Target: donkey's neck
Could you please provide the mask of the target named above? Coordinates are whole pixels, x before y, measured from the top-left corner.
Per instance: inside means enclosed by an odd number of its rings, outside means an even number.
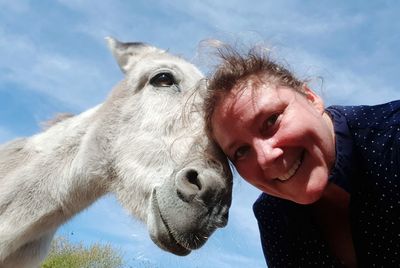
[[[41,164],[47,167],[45,178],[49,180],[48,183],[58,185],[55,189],[55,196],[65,212],[67,217],[76,213],[89,205],[95,200],[106,192],[107,188],[106,182],[109,170],[107,160],[99,147],[100,137],[97,130],[100,121],[96,118],[101,104],[81,114],[58,123],[46,131],[31,138],[28,144],[35,152],[37,161],[36,165]]]
[[[29,140],[30,145],[37,151],[43,154],[51,154],[55,152],[59,153],[61,149],[66,147],[67,144],[75,148],[80,145],[82,138],[86,135],[88,131],[91,127],[97,111],[98,111],[101,105],[99,105],[80,114],[63,120],[50,127],[45,131],[33,136]],[[61,150],[64,154],[63,150]]]
[[[9,159],[8,162],[0,162],[0,168],[4,169],[2,172],[0,194],[0,261],[28,241],[33,241],[51,233],[59,226],[75,214],[88,206],[98,198],[107,192],[107,183],[112,175],[105,152],[101,151],[100,143],[102,138],[98,128],[101,123],[98,116],[99,106],[81,114],[58,123],[45,131],[26,140],[16,141],[2,148],[1,156]]]

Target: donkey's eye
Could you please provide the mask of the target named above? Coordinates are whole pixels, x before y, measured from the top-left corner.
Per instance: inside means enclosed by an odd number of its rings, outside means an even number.
[[[156,87],[169,87],[175,84],[176,84],[176,82],[174,76],[170,73],[166,72],[162,72],[157,74],[153,77],[150,79],[150,84]]]

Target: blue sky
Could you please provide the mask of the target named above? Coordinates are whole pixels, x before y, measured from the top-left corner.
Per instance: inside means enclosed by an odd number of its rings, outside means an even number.
[[[311,86],[322,95],[327,104],[376,104],[400,98],[397,79],[399,75],[400,22],[399,18],[400,4],[396,1],[268,1],[262,0],[248,1],[206,0],[202,1],[166,0],[140,0],[130,1],[110,0],[94,1],[60,0],[25,1],[21,0],[0,0],[0,143],[22,136],[28,136],[40,131],[40,123],[52,117],[58,112],[79,113],[103,101],[113,85],[122,79],[122,75],[107,48],[103,38],[110,35],[124,41],[143,41],[181,55],[198,65],[204,73],[208,74],[207,60],[199,51],[199,41],[209,38],[232,40],[239,39],[246,43],[264,43],[270,48],[273,56],[303,78],[310,79]],[[265,263],[261,251],[256,223],[250,207],[259,193],[237,177],[234,182],[234,197],[228,226],[217,231],[204,247],[185,257],[177,257],[162,251],[152,243],[144,226],[127,215],[112,196],[106,196],[59,229],[59,234],[65,235],[74,241],[110,243],[122,250],[128,263],[133,267],[264,267]]]

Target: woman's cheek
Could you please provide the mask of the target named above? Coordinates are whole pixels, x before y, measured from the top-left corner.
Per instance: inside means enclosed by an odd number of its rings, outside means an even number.
[[[238,164],[237,164],[236,168],[240,176],[251,183],[252,179],[252,175],[250,171],[251,171],[252,167],[251,168],[250,163],[243,163],[242,161]]]

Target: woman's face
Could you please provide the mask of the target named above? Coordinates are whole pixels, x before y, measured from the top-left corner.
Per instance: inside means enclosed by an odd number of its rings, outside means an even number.
[[[308,204],[314,202],[320,198],[327,184],[329,172],[334,163],[335,153],[334,134],[332,122],[324,110],[322,99],[306,87],[303,95],[288,87],[276,87],[270,84],[249,83],[236,87],[219,101],[213,114],[212,121],[213,134],[216,141],[234,164],[240,175],[250,183],[266,193],[302,204]]]

